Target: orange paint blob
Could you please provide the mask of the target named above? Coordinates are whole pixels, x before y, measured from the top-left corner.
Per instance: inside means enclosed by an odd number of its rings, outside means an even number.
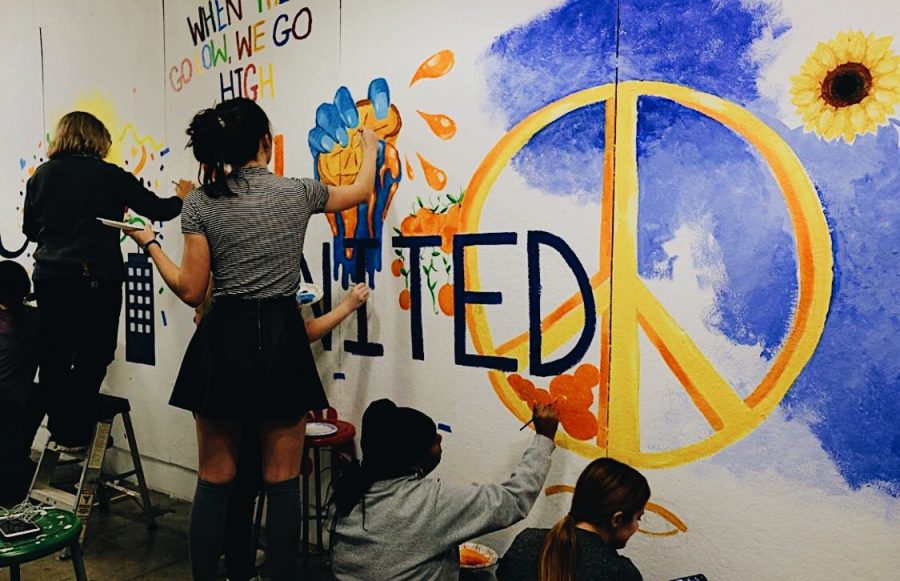
[[[394,277],[398,277],[402,275],[401,271],[403,267],[403,261],[398,258],[393,261],[391,265],[391,271]]]
[[[450,50],[442,50],[432,55],[421,64],[410,81],[410,87],[422,78],[438,78],[448,73],[453,67],[455,63],[455,54]]]
[[[560,422],[564,430],[572,437],[579,440],[588,440],[594,438],[597,433],[598,425],[596,417],[589,410],[581,410],[560,414]]]
[[[409,158],[405,156],[405,166],[408,179],[412,180],[416,178],[415,177],[412,166],[408,159]]]
[[[422,167],[428,185],[434,190],[439,191],[445,187],[447,182],[447,176],[445,172],[439,168],[436,167],[426,160],[421,154],[416,153]]]
[[[409,289],[405,289],[400,292],[399,299],[399,303],[400,307],[404,310],[409,310],[411,306],[411,295]]]
[[[581,364],[576,370],[574,374],[575,381],[579,386],[588,387],[590,388],[599,383],[600,377],[599,371],[596,366],[589,364]]]
[[[414,215],[408,215],[401,223],[400,229],[403,236],[409,236],[417,234],[421,231],[416,218]]]
[[[445,140],[451,139],[456,133],[457,127],[455,121],[449,116],[442,114],[432,114],[426,113],[418,109],[417,112],[426,122],[434,134],[439,138]]]
[[[453,316],[454,312],[453,286],[449,284],[444,284],[440,289],[438,293],[438,303],[442,312],[448,316]]]

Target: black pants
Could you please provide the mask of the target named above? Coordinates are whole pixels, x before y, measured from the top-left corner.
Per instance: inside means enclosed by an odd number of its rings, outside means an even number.
[[[24,409],[19,403],[6,401],[0,402],[0,506],[9,508],[24,500],[33,476],[34,467],[29,458],[32,443],[44,415],[40,387],[36,385]]]
[[[102,280],[87,276],[78,275],[33,281],[40,310],[44,345],[40,363],[40,381],[47,400],[48,427],[54,440],[59,444],[72,446],[87,445],[91,438],[95,420],[95,401],[109,364],[115,355],[122,298],[123,281]]]

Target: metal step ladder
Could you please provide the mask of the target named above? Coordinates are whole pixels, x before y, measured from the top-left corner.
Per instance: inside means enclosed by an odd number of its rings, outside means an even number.
[[[98,418],[91,443],[85,451],[71,454],[60,449],[51,439],[44,448],[29,491],[29,498],[40,503],[69,510],[76,514],[82,525],[80,543],[84,541],[91,511],[97,503],[104,511],[112,498],[109,491],[114,490],[121,494],[114,498],[130,497],[140,506],[149,530],[157,529],[154,511],[144,476],[130,415],[130,404],[127,399],[100,393],[97,400]],[[107,474],[102,471],[103,460],[109,446],[111,430],[115,415],[121,415],[132,458],[133,470],[118,474]],[[82,468],[74,493],[56,486],[55,474],[58,466],[80,464]],[[124,479],[135,475],[138,485],[136,491],[124,485]]]

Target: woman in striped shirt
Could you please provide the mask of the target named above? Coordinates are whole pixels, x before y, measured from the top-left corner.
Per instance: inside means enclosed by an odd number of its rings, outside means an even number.
[[[263,476],[266,484],[268,553],[272,580],[296,579],[294,572],[300,521],[299,474],[307,411],[329,407],[294,297],[301,280],[300,263],[307,223],[313,213],[343,211],[366,201],[373,192],[378,141],[371,129],[361,130],[362,166],[353,185],[328,186],[312,179],[275,177],[267,168],[272,156],[272,137],[268,118],[256,103],[248,99],[233,99],[196,114],[187,131],[195,157],[201,164],[203,185],[187,196],[182,213],[183,251],[180,267],[166,255],[150,228],[130,234],[151,258],[168,286],[185,302],[194,307],[202,302],[210,274],[214,276],[213,307],[200,323],[188,347],[169,404],[194,412],[198,436],[199,470],[189,529],[189,549],[194,580],[215,579],[230,486],[234,478],[242,426],[248,420],[258,421],[263,458]]]

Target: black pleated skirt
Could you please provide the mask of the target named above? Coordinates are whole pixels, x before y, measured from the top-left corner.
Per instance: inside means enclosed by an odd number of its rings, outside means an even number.
[[[169,403],[208,419],[239,420],[298,419],[311,410],[328,408],[328,403],[314,360],[303,320],[293,296],[271,299],[241,299],[230,297],[218,297],[202,319],[188,346]]]

